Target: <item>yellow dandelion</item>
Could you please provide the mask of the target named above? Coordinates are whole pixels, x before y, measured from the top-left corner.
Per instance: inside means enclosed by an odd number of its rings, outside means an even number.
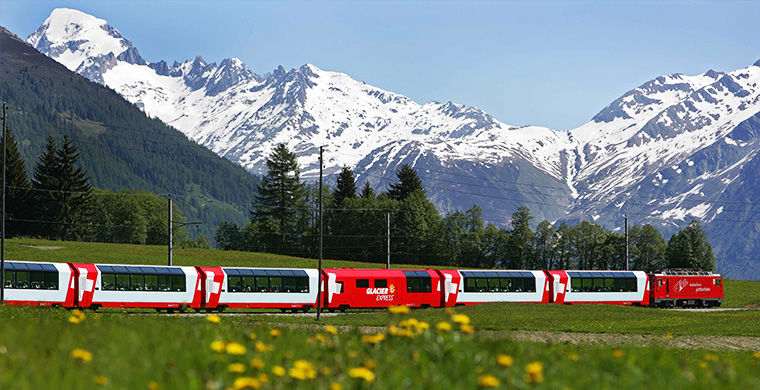
[[[760,359],[760,352],[757,352],[757,351],[753,353],[753,357],[757,359]]]
[[[356,358],[358,356],[358,352],[353,350],[350,350],[348,354],[349,357],[352,358]]]
[[[505,354],[499,354],[497,357],[497,363],[502,366],[505,367],[509,367],[513,365],[514,361],[513,357],[509,355]]]
[[[499,379],[490,374],[486,374],[479,377],[477,381],[478,386],[483,387],[495,387],[499,386],[500,382]]]
[[[389,306],[388,309],[391,314],[406,314],[410,311],[409,307],[405,306],[397,305],[399,306]]]
[[[372,344],[377,344],[384,340],[385,340],[385,334],[379,333],[380,334],[370,335],[363,335],[361,339],[363,343]]]
[[[455,314],[451,316],[451,320],[456,323],[461,325],[470,324],[470,319],[467,315],[463,314]]]
[[[617,358],[623,357],[624,353],[623,351],[619,349],[615,349],[613,352],[613,356]]]
[[[71,357],[77,360],[79,360],[86,363],[91,361],[93,357],[92,353],[84,349],[78,348],[71,350]]]
[[[699,361],[699,363],[698,363],[700,367],[704,369],[705,368],[708,366],[708,363],[704,361]]]
[[[436,327],[438,331],[444,332],[448,332],[451,331],[452,327],[450,323],[443,321],[439,322],[438,322]]]
[[[568,356],[570,360],[577,361],[579,360],[579,355],[576,353],[572,353]]]
[[[104,376],[100,375],[97,375],[93,377],[93,380],[97,385],[104,386],[108,383],[108,379]]]
[[[272,368],[272,373],[276,376],[280,377],[284,376],[286,371],[285,371],[284,367],[277,365]]]
[[[292,368],[288,371],[288,375],[292,377],[300,380],[311,379],[315,379],[317,374],[316,370],[312,363],[305,360],[298,360],[294,362],[294,363]]]
[[[306,339],[307,343],[311,345],[312,344],[314,344],[316,339],[314,337],[310,336]]]
[[[348,374],[350,377],[363,379],[367,382],[370,383],[375,380],[375,374],[369,369],[365,367],[357,367],[349,369]]]
[[[228,365],[228,371],[234,373],[241,373],[245,372],[246,368],[245,364],[239,363],[232,363]]]
[[[233,383],[233,389],[237,390],[244,389],[258,389],[261,387],[261,383],[259,379],[251,377],[238,377]]]
[[[667,333],[665,336],[666,339],[672,339],[674,337],[672,333]]]
[[[220,316],[214,314],[210,314],[205,317],[206,321],[217,324],[221,322],[221,317],[218,317]]]
[[[253,340],[257,339],[257,334],[255,332],[251,332],[250,334],[249,332],[249,339]]]
[[[414,361],[418,361],[420,358],[420,354],[417,352],[413,352],[412,355],[412,357]]]
[[[77,309],[73,309],[75,310],[72,310],[71,315],[68,320],[71,323],[78,324],[85,320],[85,314],[81,311]]]
[[[255,358],[250,361],[250,365],[251,367],[256,369],[260,369],[264,367],[264,363],[262,359],[257,357],[258,358]]]
[[[226,354],[227,353],[233,355],[243,355],[246,353],[246,349],[243,345],[236,342],[229,342],[225,347]]]
[[[526,373],[523,379],[527,382],[536,383],[540,383],[544,381],[543,372],[543,363],[535,361],[526,366]]]
[[[374,370],[377,366],[376,362],[371,359],[366,359],[363,364],[363,366],[371,370]]]
[[[270,332],[269,332],[272,337],[279,337],[281,335],[281,331],[278,329],[271,329]]]
[[[261,352],[265,352],[270,351],[270,346],[261,341],[258,341],[255,343],[255,347],[256,351]]]
[[[225,344],[223,341],[215,340],[217,341],[213,341],[210,345],[210,348],[214,351],[219,353],[224,352],[225,348]]]
[[[343,388],[343,387],[340,383],[334,382],[333,381],[330,385],[329,390],[342,390]]]
[[[263,384],[268,383],[269,379],[269,377],[266,373],[262,373],[256,378]]]
[[[716,361],[718,360],[718,356],[714,354],[709,353],[705,355],[705,360],[712,361]]]
[[[460,324],[460,329],[463,333],[467,334],[471,334],[474,332],[474,328],[472,325],[466,324],[462,324],[461,326]]]
[[[324,344],[326,341],[326,339],[324,335],[320,333],[315,336],[316,338],[319,342]]]
[[[330,325],[327,325],[324,329],[326,333],[333,334],[331,335],[335,335],[338,333],[338,329],[334,326]]]
[[[325,367],[320,368],[320,374],[324,376],[328,376],[332,373],[331,372],[330,368],[325,366]]]
[[[147,386],[148,390],[157,390],[160,388],[158,383],[155,381],[150,381]]]

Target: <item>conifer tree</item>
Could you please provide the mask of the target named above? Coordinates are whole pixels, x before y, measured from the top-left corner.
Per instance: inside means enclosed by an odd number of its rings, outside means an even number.
[[[712,272],[715,268],[715,257],[712,251],[712,248],[707,239],[706,234],[697,220],[692,220],[687,227],[672,236],[668,243],[666,254],[666,258],[668,262],[668,267],[673,268],[694,268]]]
[[[60,182],[58,174],[57,146],[53,137],[49,135],[44,151],[40,156],[34,168],[34,177],[32,185],[35,191],[33,195],[36,206],[33,210],[33,219],[40,221],[36,223],[32,227],[35,234],[48,238],[54,238],[53,228],[52,224],[42,222],[41,221],[55,221],[58,216],[56,206],[57,200],[55,191],[60,188]]]
[[[426,196],[425,191],[415,169],[405,163],[397,172],[398,183],[390,184],[390,188],[388,191],[388,195],[393,199],[401,201],[407,198],[411,194],[417,190],[422,191],[423,196]]]
[[[337,179],[336,187],[333,192],[333,207],[338,208],[342,203],[344,199],[356,197],[356,185],[352,170],[345,165],[341,170]]]
[[[258,186],[258,193],[255,197],[250,214],[253,222],[263,227],[260,232],[262,240],[268,243],[267,248],[274,251],[281,252],[289,247],[294,249],[294,235],[304,233],[296,230],[303,224],[301,220],[307,215],[306,206],[307,188],[300,180],[300,173],[295,154],[289,150],[284,144],[278,144],[266,161],[268,171]]]
[[[87,225],[92,222],[92,211],[93,200],[92,187],[89,183],[89,178],[87,174],[78,164],[80,155],[77,149],[72,143],[68,135],[64,135],[62,145],[56,154],[58,162],[58,172],[60,183],[60,201],[58,205],[60,212],[60,220],[65,228],[60,237],[64,239],[81,239],[87,237],[91,232]]]
[[[364,187],[363,185],[360,197],[366,199],[372,198],[375,198],[375,194],[373,189],[372,188],[369,183],[369,181],[366,181]]]
[[[7,140],[5,168],[6,186],[6,218],[10,221],[7,225],[7,236],[13,236],[25,233],[28,228],[28,224],[18,221],[12,221],[15,219],[28,219],[30,210],[30,191],[31,185],[26,173],[25,163],[18,150],[17,144],[10,130],[6,130],[5,139]],[[0,148],[3,147],[0,141]]]

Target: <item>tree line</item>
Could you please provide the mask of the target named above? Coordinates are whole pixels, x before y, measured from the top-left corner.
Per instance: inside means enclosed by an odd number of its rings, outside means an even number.
[[[556,226],[545,220],[538,223],[535,231],[531,227],[533,218],[528,207],[519,207],[512,216],[508,230],[483,222],[482,209],[476,205],[463,212],[458,211],[441,216],[428,198],[416,171],[408,165],[404,165],[396,172],[397,182],[390,184],[386,192],[377,193],[366,181],[359,191],[352,169],[343,167],[333,189],[328,186],[308,185],[300,180],[300,173],[295,154],[280,143],[267,159],[268,172],[262,179],[250,210],[250,221],[244,226],[224,222],[218,227],[215,238],[221,249],[264,252],[313,257],[318,255],[319,236],[318,203],[320,191],[324,200],[324,235],[323,254],[325,258],[378,262],[385,262],[387,255],[387,218],[390,218],[390,259],[394,264],[447,265],[462,267],[525,269],[625,269],[625,236],[589,221],[582,221],[572,226],[564,222]],[[631,269],[654,271],[666,268],[689,268],[715,270],[715,258],[704,231],[695,219],[666,242],[660,233],[652,225],[634,226],[629,230],[629,263]]]
[[[166,244],[168,240],[168,218],[167,201],[155,194],[126,190],[115,192],[94,188],[89,182],[89,176],[79,163],[79,151],[68,136],[64,134],[60,147],[52,136],[47,138],[46,144],[33,169],[33,176],[29,178],[24,160],[19,153],[18,146],[11,132],[6,130],[5,137],[7,141],[5,178],[6,182],[6,237],[26,236],[57,240],[68,240],[148,244]],[[189,239],[184,230],[178,227],[175,231],[175,242],[178,246],[193,247],[208,247],[205,237],[194,240]],[[184,221],[181,210],[174,205],[172,218],[180,223]],[[0,141],[0,148],[4,147]]]

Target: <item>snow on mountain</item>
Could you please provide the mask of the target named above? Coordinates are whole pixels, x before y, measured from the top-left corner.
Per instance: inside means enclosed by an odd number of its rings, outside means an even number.
[[[366,180],[380,190],[395,178],[395,171],[403,162],[416,166],[431,198],[442,211],[463,210],[478,202],[492,222],[505,224],[517,206],[527,205],[538,219],[589,219],[611,227],[619,226],[624,212],[634,217],[634,223],[654,223],[667,236],[693,218],[699,218],[718,236],[717,252],[738,257],[725,221],[750,216],[753,210],[737,211],[725,206],[732,196],[750,200],[760,185],[749,185],[760,148],[760,63],[727,73],[710,70],[694,77],[678,74],[657,77],[624,94],[582,126],[565,132],[534,126],[517,127],[500,122],[482,110],[452,102],[420,104],[404,96],[360,82],[343,73],[324,70],[310,64],[289,71],[281,67],[263,75],[255,74],[237,57],[210,64],[200,57],[171,65],[164,61],[146,63],[132,44],[105,21],[75,10],[57,9],[28,40],[31,45],[80,74],[111,87],[147,113],[179,129],[190,138],[258,175],[265,172],[265,159],[275,145],[282,142],[297,153],[304,178],[314,178],[318,172],[317,159],[320,145],[326,146],[326,173],[335,173],[343,164],[354,168],[360,183]],[[729,262],[718,259],[722,267],[730,267]]]

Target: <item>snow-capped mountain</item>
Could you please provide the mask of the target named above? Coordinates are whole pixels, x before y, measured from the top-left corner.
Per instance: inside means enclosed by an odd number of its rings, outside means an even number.
[[[501,122],[479,109],[450,102],[420,104],[404,96],[354,80],[346,74],[323,70],[309,64],[290,70],[279,67],[270,73],[256,74],[236,57],[209,64],[200,57],[180,63],[145,62],[131,43],[105,21],[75,10],[57,9],[27,41],[42,52],[93,81],[108,85],[145,111],[184,132],[190,138],[258,175],[265,172],[265,159],[275,144],[284,143],[298,154],[304,178],[316,177],[319,145],[326,146],[326,173],[333,173],[345,164],[354,168],[360,183],[366,180],[380,189],[395,178],[395,169],[405,162],[416,166],[432,199],[442,211],[462,210],[477,202],[491,221],[503,225],[520,204],[530,207],[537,219],[590,218],[609,227],[622,226],[622,213],[627,213],[635,224],[653,223],[667,236],[695,217],[706,225],[723,270],[738,270],[736,258],[748,258],[741,269],[750,269],[760,278],[760,267],[751,255],[755,245],[735,246],[732,228],[744,224],[759,236],[752,219],[753,207],[760,205],[758,175],[760,143],[760,62],[746,68],[726,73],[710,70],[696,77],[677,74],[657,77],[621,96],[582,126],[565,132],[534,126],[515,127]]]

